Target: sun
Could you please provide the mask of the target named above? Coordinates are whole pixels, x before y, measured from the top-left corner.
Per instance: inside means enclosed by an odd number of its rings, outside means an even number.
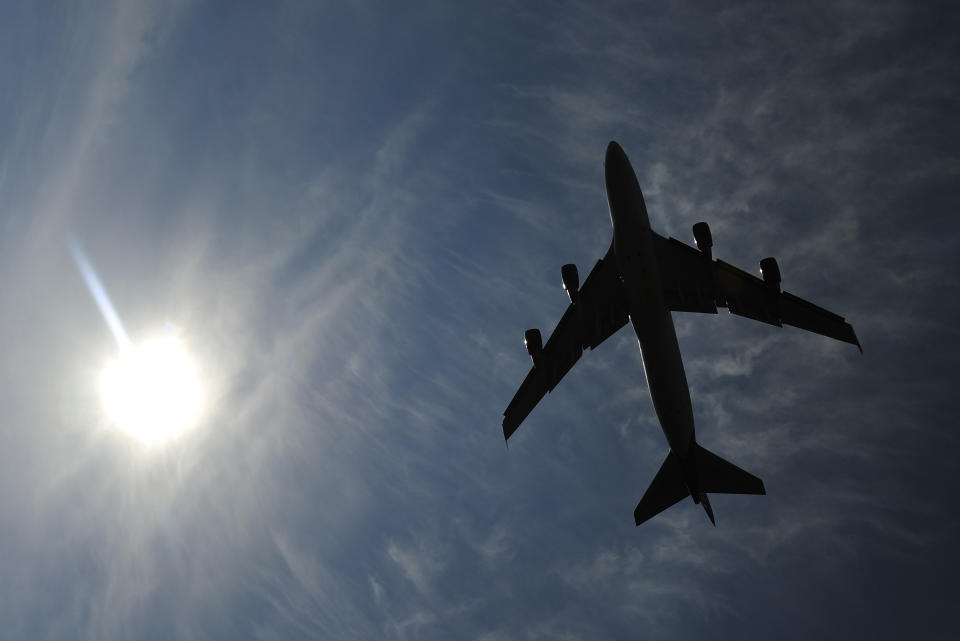
[[[195,426],[202,415],[204,395],[197,369],[181,340],[172,333],[148,340],[140,344],[125,347],[117,359],[107,364],[100,376],[100,392],[104,408],[111,421],[123,431],[145,444],[152,445],[171,440]]]

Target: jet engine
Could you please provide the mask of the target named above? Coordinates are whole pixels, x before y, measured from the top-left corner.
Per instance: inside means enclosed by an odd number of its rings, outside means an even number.
[[[780,292],[781,274],[775,257],[768,257],[760,260],[760,268],[763,279],[768,288],[774,290],[778,293]]]
[[[524,342],[527,350],[533,361],[535,367],[538,365],[542,351],[542,340],[540,330],[535,328],[526,330]]]
[[[579,295],[579,277],[577,268],[575,264],[564,264],[561,269],[563,288],[568,293],[571,303],[577,303]]]
[[[781,325],[782,319],[780,303],[781,284],[781,274],[776,259],[771,256],[760,261],[760,267],[762,276],[767,289],[767,306],[770,313],[775,319],[777,325]]]
[[[693,234],[698,248],[708,259],[712,260],[712,235],[709,226],[706,222],[699,222],[693,225]]]

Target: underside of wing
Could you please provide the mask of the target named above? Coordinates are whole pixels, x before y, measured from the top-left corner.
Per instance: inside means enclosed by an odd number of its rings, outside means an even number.
[[[673,311],[716,313],[718,307],[725,307],[731,313],[776,326],[786,324],[861,347],[852,326],[842,317],[790,293],[781,291],[779,266],[772,257],[761,261],[762,279],[721,260],[713,260],[707,227],[704,250],[693,248],[680,241],[654,234],[654,243],[666,305]]]
[[[844,318],[837,315],[787,292],[782,292],[780,299],[780,309],[782,317],[782,322],[799,328],[833,338],[845,342],[856,345],[862,353],[862,348],[853,328]]]
[[[715,285],[713,274],[713,262],[710,254],[701,251],[673,238],[666,238],[652,231],[665,302],[669,310],[676,311],[711,313],[717,313]]]
[[[598,261],[584,283],[579,293],[580,342],[583,348],[594,349],[624,326],[628,320],[628,307],[627,300],[616,264],[615,255],[611,246],[604,258]]]
[[[795,295],[781,290],[779,270],[774,259],[768,257],[760,263],[767,266],[763,279],[756,277],[722,261],[715,261],[718,290],[718,305],[726,306],[731,313],[743,316],[780,327],[785,324],[855,345],[862,351],[859,341],[852,326],[842,317]],[[768,272],[775,275],[767,277]]]
[[[568,307],[546,344],[540,348],[538,331],[533,345],[527,345],[534,364],[504,413],[503,428],[505,440],[509,438],[544,395],[552,390],[579,359],[584,349],[593,349],[626,324],[628,317],[626,300],[611,247],[603,259],[599,260],[581,287],[572,292],[573,301]]]

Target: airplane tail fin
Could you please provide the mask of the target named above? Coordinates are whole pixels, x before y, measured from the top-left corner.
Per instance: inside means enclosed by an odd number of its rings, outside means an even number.
[[[696,488],[695,502],[703,505],[709,519],[715,526],[715,519],[706,493],[750,494],[764,495],[765,490],[762,480],[694,443],[694,466],[684,465],[678,456],[671,450],[651,484],[634,511],[635,523],[639,525],[690,495],[690,487]],[[685,471],[693,474],[696,479],[687,479]]]

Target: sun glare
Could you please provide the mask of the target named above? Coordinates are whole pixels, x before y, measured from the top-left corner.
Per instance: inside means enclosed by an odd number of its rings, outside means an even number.
[[[146,444],[157,444],[179,436],[198,422],[203,408],[203,391],[197,371],[181,340],[173,335],[165,335],[123,350],[118,358],[106,366],[100,375],[100,389],[103,405],[109,417],[120,429]]]

